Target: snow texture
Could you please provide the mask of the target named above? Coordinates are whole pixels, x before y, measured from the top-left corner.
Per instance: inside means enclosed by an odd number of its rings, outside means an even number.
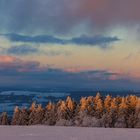
[[[0,140],[140,140],[140,129],[129,129],[113,128],[115,129],[109,128],[98,128],[74,127],[67,127],[49,126],[1,126],[0,129]]]

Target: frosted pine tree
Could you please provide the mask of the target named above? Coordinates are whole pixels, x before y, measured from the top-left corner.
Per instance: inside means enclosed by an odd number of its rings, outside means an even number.
[[[135,110],[135,115],[136,121],[135,128],[140,128],[140,98],[138,98]]]
[[[103,115],[102,120],[103,118],[103,123],[104,127],[115,127],[115,122],[116,124],[118,113],[118,104],[117,106],[116,98],[113,98],[111,101],[110,107],[109,108],[107,112]]]
[[[120,105],[119,104],[118,116],[117,120],[115,124],[115,127],[121,128],[125,128],[128,127],[127,121],[128,117],[128,107],[126,98],[122,97]]]
[[[69,109],[67,106],[65,101],[61,101],[61,102],[57,109],[57,120],[56,125],[63,125],[68,126],[72,125],[73,121],[72,123],[71,117],[73,116],[70,116],[70,112],[71,114],[70,109],[73,109],[73,107],[71,103],[69,103]],[[67,104],[69,102],[67,99]]]
[[[137,122],[137,116],[135,115],[136,113],[135,114],[136,109],[137,101],[138,103],[138,98],[136,96],[132,95],[131,95],[127,97],[128,110],[128,114],[129,116],[127,121],[128,127],[133,128],[134,128]]]
[[[76,109],[77,105],[76,102],[73,101],[71,97],[68,96],[66,100],[67,112],[67,120],[68,120],[72,122],[73,122],[73,120],[75,116]]]
[[[6,112],[3,112],[0,117],[0,125],[9,125],[9,123],[8,116]]]
[[[35,110],[37,106],[36,103],[37,102],[33,102],[31,105],[30,110],[29,108],[30,112],[31,112]]]
[[[111,104],[112,100],[112,97],[109,95],[107,95],[104,101],[104,108],[106,113],[109,113],[110,111]]]
[[[20,112],[21,112],[19,108],[16,106],[14,110],[13,117],[11,123],[13,125],[19,125],[20,123],[19,119],[20,117]]]
[[[31,112],[29,116],[29,125],[43,124],[42,123],[42,122],[44,118],[44,110],[41,105],[37,105],[37,107],[34,107],[34,104],[33,107],[30,108]]]
[[[56,121],[57,117],[56,119],[56,108],[55,104],[54,104],[50,102],[49,102],[45,109],[44,118],[42,122],[43,124],[50,125],[55,125]]]
[[[94,114],[95,118],[100,119],[102,117],[104,109],[103,104],[103,100],[100,94],[101,93],[97,93],[97,94],[94,99]]]
[[[103,102],[100,98],[97,103],[96,110],[95,108],[96,116],[97,118],[101,118],[103,114],[103,108],[104,110],[103,106]]]
[[[61,102],[58,108],[57,109],[57,119],[59,120],[64,119],[68,119],[67,116],[67,107],[65,101],[61,101]]]
[[[19,117],[19,125],[28,125],[29,119],[29,111],[27,109],[23,108],[24,109],[21,109]]]
[[[80,103],[77,107],[75,117],[75,125],[78,126],[82,126],[83,120],[83,118],[87,117],[88,107],[88,103],[86,99],[87,98],[82,97],[80,101]]]
[[[88,113],[87,111],[88,115],[93,116],[94,114],[94,97],[93,96],[89,96],[88,98],[87,96],[88,109],[87,107]]]

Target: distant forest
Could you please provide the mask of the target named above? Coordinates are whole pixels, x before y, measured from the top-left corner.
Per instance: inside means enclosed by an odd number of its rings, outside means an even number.
[[[47,104],[45,108],[43,108],[40,104],[32,103],[32,104],[29,109],[16,107],[15,108],[12,118],[9,118],[7,113],[5,112],[2,113],[0,119],[0,124],[3,125],[47,125],[68,126],[93,127],[101,127],[122,128],[140,128],[140,98],[134,95],[130,95],[125,97],[119,97],[121,96],[114,97],[107,95],[106,97],[102,97],[99,92],[95,97],[91,96],[87,97],[81,97],[80,101],[78,102],[74,101],[71,97],[68,96],[66,100],[61,100],[54,104],[54,103],[50,102]]]

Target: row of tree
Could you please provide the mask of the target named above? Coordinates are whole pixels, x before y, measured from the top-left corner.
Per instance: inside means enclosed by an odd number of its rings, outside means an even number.
[[[121,96],[114,97],[114,98],[109,95],[107,95],[104,99],[98,92],[95,97],[91,96],[87,97],[82,97],[79,103],[75,102],[71,97],[66,97],[68,98],[64,101],[62,100],[56,103],[56,104],[49,102],[45,108],[44,108],[40,105],[33,103],[29,109],[22,108],[22,109],[16,107],[14,111],[12,119],[9,119],[7,113],[2,113],[0,119],[0,124],[3,125],[35,125],[39,124],[48,125],[72,126],[96,127],[108,127],[129,128],[140,128],[140,98],[134,95],[130,95],[125,97],[119,97]]]

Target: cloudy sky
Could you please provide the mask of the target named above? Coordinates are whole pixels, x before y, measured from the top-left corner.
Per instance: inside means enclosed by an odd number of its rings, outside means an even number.
[[[0,0],[0,86],[21,86],[57,88],[58,87],[64,88],[93,89],[127,89],[125,90],[134,89],[140,89],[140,13],[140,0]]]

